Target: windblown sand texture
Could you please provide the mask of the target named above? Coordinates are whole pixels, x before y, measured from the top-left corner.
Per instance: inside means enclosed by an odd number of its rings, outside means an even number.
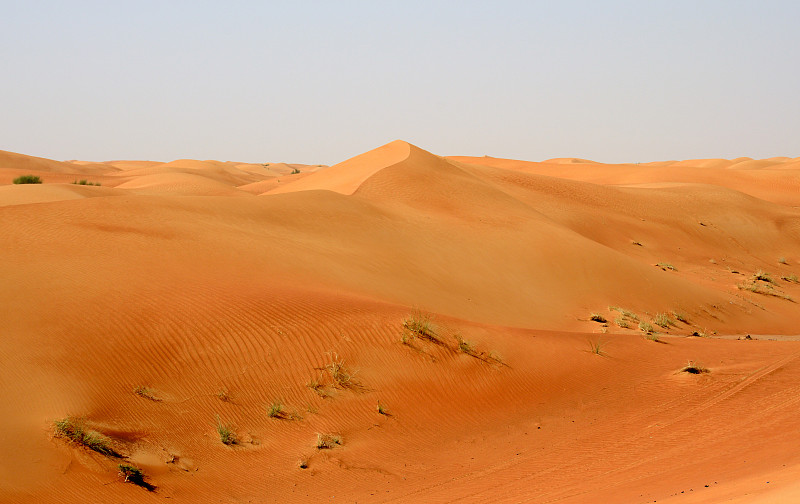
[[[799,502],[800,342],[800,158],[703,160],[611,165],[576,159],[529,162],[483,157],[440,157],[400,140],[330,167],[185,160],[169,161],[60,162],[0,151],[0,385],[0,502],[187,502],[754,503]],[[120,456],[105,456],[58,435],[53,423],[69,416],[105,436]],[[122,463],[140,467],[153,491],[123,481],[116,467]],[[11,185],[14,176],[40,175],[42,185]],[[225,445],[217,427],[230,427],[238,442]],[[698,374],[679,372],[690,360],[709,370]],[[325,448],[317,448],[318,434],[339,436]],[[83,178],[100,186],[71,184]]]

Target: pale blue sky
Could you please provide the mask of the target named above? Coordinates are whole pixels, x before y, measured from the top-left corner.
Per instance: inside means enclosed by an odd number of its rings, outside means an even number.
[[[167,161],[180,158],[332,164],[395,139],[404,139],[440,155],[485,155],[533,160],[570,156],[612,162],[718,157],[800,156],[800,1],[780,1],[470,1],[207,1],[0,1],[0,149],[56,159],[150,159]]]

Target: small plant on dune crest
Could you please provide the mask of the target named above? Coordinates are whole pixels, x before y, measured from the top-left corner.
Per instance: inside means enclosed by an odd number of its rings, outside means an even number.
[[[216,425],[216,429],[222,443],[229,446],[234,445],[238,443],[238,439],[234,429],[232,425],[228,424],[223,424],[220,419],[219,414],[216,417],[217,422]]]
[[[40,177],[32,175],[23,175],[13,179],[13,184],[42,184],[42,181]]]
[[[63,437],[73,442],[106,456],[118,458],[122,456],[112,447],[110,439],[98,432],[87,428],[84,420],[71,417],[67,417],[54,423],[56,437]]]
[[[692,374],[697,374],[708,373],[709,369],[695,362],[690,360],[679,372],[684,372]]]
[[[598,313],[592,313],[589,320],[601,323],[605,323],[608,321],[605,317]]]
[[[119,476],[124,478],[125,481],[147,489],[151,491],[156,488],[145,481],[145,475],[141,469],[136,466],[129,464],[118,464]]]
[[[142,386],[137,386],[134,390],[134,394],[140,397],[156,402],[160,402],[163,400],[156,396],[154,391],[148,387]]]
[[[660,268],[664,271],[670,270],[671,271],[677,271],[676,269],[672,264],[664,262],[660,262],[655,265]]]
[[[643,321],[639,323],[639,329],[647,334],[653,333],[654,332],[654,328],[650,323]]]
[[[674,323],[669,317],[666,313],[657,313],[653,320],[655,324],[663,328],[668,329],[672,325],[674,325]]]
[[[327,449],[332,449],[338,446],[343,444],[342,437],[336,434],[324,433],[317,433],[317,438],[316,447],[318,450]]]
[[[426,339],[435,343],[441,344],[441,341],[436,333],[436,330],[432,322],[430,314],[415,309],[412,314],[404,320],[403,327],[418,337]]]
[[[475,349],[471,343],[463,339],[460,335],[455,335],[459,351],[471,355],[475,355],[476,352]]]
[[[596,341],[589,340],[588,342],[590,347],[590,352],[596,355],[603,356],[605,355],[605,352],[603,351],[604,343],[599,339]]]

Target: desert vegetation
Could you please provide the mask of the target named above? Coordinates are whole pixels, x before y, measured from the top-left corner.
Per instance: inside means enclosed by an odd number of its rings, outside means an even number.
[[[114,448],[110,439],[106,436],[97,431],[91,429],[87,427],[84,419],[80,418],[67,417],[54,423],[56,437],[62,437],[76,444],[87,448],[103,455],[111,457],[121,457],[118,451]]]
[[[17,177],[13,179],[13,184],[42,184],[42,180],[39,176],[29,175],[23,175]]]
[[[219,436],[220,441],[225,445],[229,446],[238,444],[238,438],[234,428],[231,424],[227,424],[223,423],[218,414],[216,417],[216,430]]]

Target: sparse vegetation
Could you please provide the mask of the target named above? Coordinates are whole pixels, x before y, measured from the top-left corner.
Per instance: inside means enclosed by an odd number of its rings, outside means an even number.
[[[631,241],[632,245],[638,246],[642,247],[643,246],[641,242],[637,241]]]
[[[461,336],[457,335],[454,337],[456,338],[459,351],[471,355],[475,355],[475,349],[471,343],[465,340]]]
[[[421,312],[420,310],[415,310],[412,314],[404,320],[403,325],[404,329],[409,331],[416,337],[420,337],[422,338],[438,344],[444,344],[438,336],[430,314]]]
[[[299,468],[303,469],[307,469],[309,466],[309,461],[310,463],[309,457],[305,456],[298,461],[298,464]]]
[[[298,168],[294,167],[291,172],[291,174],[299,174],[300,172],[300,170]]]
[[[741,290],[746,290],[755,293],[779,298],[794,302],[794,298],[775,289],[772,280],[761,280],[765,283],[758,283],[759,279],[756,278],[755,274],[753,278],[749,283],[741,283],[737,284],[737,288]]]
[[[679,372],[684,372],[692,374],[697,374],[708,373],[709,369],[695,362],[690,360]]]
[[[598,313],[592,313],[589,320],[601,323],[607,323],[607,319],[605,317]]]
[[[327,397],[328,393],[326,392],[325,387],[320,378],[313,378],[305,385],[319,395],[321,397]]]
[[[647,333],[646,335],[646,339],[653,342],[660,343],[662,342],[658,334],[654,333]]]
[[[774,281],[769,273],[765,272],[761,270],[759,270],[754,274],[753,279],[753,281],[762,281],[768,283],[774,283]]]
[[[604,343],[599,339],[595,341],[590,340],[588,341],[590,348],[590,352],[597,355],[603,356],[606,353],[603,351]]]
[[[216,429],[222,443],[229,446],[234,445],[238,443],[238,438],[236,434],[233,426],[229,424],[223,424],[220,419],[219,414],[216,417],[217,422]]]
[[[42,184],[42,180],[39,176],[29,175],[23,175],[13,179],[13,184]]]
[[[786,275],[781,277],[782,279],[783,280],[795,283],[798,283],[798,279],[797,275],[793,274],[789,274],[791,275]]]
[[[343,444],[341,436],[334,434],[326,433],[328,434],[318,433],[317,436],[316,448],[319,450],[326,449],[332,449],[339,445]]]
[[[353,388],[358,388],[359,386],[358,382],[353,379],[356,373],[349,370],[345,363],[344,359],[340,359],[337,354],[331,354],[331,362],[326,365],[325,367],[334,383],[334,385],[344,389]]]
[[[157,396],[153,390],[148,387],[144,386],[137,386],[134,390],[134,394],[143,398],[156,402],[160,402],[163,400]]]
[[[223,388],[223,389],[218,390],[216,393],[216,397],[220,400],[224,402],[230,402],[232,399],[230,394],[228,390]]]
[[[784,257],[780,257],[778,260],[779,263],[785,265],[787,264],[787,259]]]
[[[282,403],[279,401],[273,401],[267,408],[269,418],[276,418],[281,419],[287,416]]]
[[[55,431],[56,436],[66,438],[71,441],[106,456],[119,458],[121,456],[113,447],[109,438],[98,432],[87,428],[84,420],[71,417],[67,417],[54,423]]]
[[[655,324],[663,328],[668,329],[672,325],[674,325],[674,321],[665,313],[657,313],[654,318],[653,321]]]
[[[676,269],[672,264],[664,262],[660,262],[655,265],[660,268],[664,271],[670,270],[671,271],[677,271]]]
[[[647,334],[651,334],[651,333],[655,332],[655,330],[653,326],[649,323],[645,321],[641,321],[638,326],[640,330]]]
[[[683,312],[679,311],[673,311],[673,314],[676,319],[677,320],[685,324],[689,324],[687,315]]]
[[[622,308],[618,306],[609,306],[609,311],[616,311],[620,313],[624,319],[629,319],[633,321],[638,322],[639,318],[637,314],[633,311]]]
[[[377,412],[382,415],[387,417],[391,415],[383,404],[379,401],[378,400],[376,407]]]
[[[90,182],[85,179],[80,179],[82,180],[76,180],[71,183],[77,185],[79,185],[98,186],[102,185],[98,182]]]
[[[145,480],[145,475],[141,469],[131,464],[118,464],[119,475],[124,478],[124,482],[129,482],[147,489],[152,491],[155,487],[149,484]]]
[[[630,326],[627,320],[623,317],[615,317],[614,321],[616,325],[622,328],[629,328]]]

